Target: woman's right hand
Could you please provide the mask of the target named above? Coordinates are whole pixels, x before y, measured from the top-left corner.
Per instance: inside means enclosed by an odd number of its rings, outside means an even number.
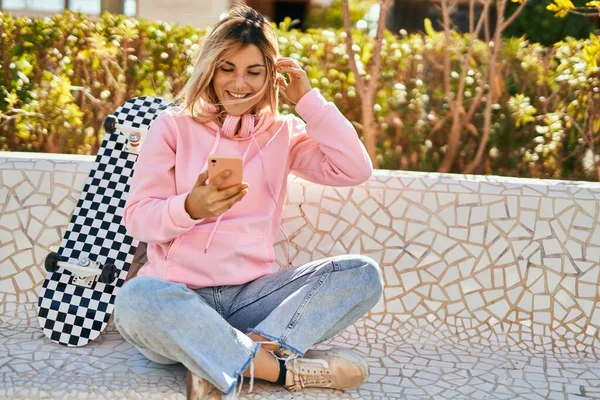
[[[208,178],[208,172],[204,171],[198,178],[193,188],[186,198],[185,205],[185,209],[192,219],[199,219],[204,218],[217,217],[229,210],[234,204],[242,199],[248,193],[248,184],[244,183],[221,190],[217,189],[229,175],[231,171],[224,171],[211,180],[209,184],[205,184]]]

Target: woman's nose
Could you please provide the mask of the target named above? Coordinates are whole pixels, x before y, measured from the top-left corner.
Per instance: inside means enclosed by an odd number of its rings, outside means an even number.
[[[235,82],[235,88],[241,90],[243,87],[245,82],[243,76],[237,76]]]

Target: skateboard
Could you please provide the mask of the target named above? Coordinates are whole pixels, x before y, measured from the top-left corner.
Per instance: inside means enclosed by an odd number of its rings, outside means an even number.
[[[107,325],[114,309],[114,301],[119,289],[131,275],[131,267],[139,242],[130,236],[122,223],[123,211],[140,148],[145,134],[160,111],[168,107],[169,103],[159,97],[137,97],[126,102],[104,120],[105,135],[101,146],[57,252],[47,254],[44,265],[48,273],[41,290],[38,305],[38,322],[45,336],[55,343],[72,347],[81,347],[99,337]]]

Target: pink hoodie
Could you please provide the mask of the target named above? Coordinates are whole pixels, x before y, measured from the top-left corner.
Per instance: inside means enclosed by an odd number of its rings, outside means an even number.
[[[157,117],[146,136],[137,164],[124,212],[124,224],[133,237],[148,244],[147,251],[148,262],[138,271],[138,276],[155,276],[172,282],[183,283],[191,288],[243,284],[273,272],[271,265],[275,258],[273,245],[280,227],[281,213],[286,199],[287,179],[289,173],[316,183],[331,186],[353,186],[366,181],[372,174],[372,163],[354,128],[333,103],[327,102],[315,88],[300,99],[295,109],[305,122],[292,115],[280,116],[271,124],[247,138],[229,138],[207,125],[200,124],[177,108],[166,110]],[[247,195],[219,218],[194,220],[186,213],[184,204],[200,173],[204,171],[212,154],[244,156],[244,180],[250,186]]]

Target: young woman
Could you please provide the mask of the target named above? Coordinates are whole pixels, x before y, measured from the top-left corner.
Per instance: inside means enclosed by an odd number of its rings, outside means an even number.
[[[243,377],[256,378],[280,384],[293,391],[309,387],[348,389],[364,383],[368,376],[368,364],[354,352],[342,349],[323,351],[309,350],[313,345],[327,340],[355,322],[376,304],[382,295],[381,271],[374,260],[360,255],[337,256],[274,272],[274,242],[279,232],[289,173],[322,185],[349,186],[365,182],[372,173],[372,163],[350,122],[311,85],[306,74],[293,58],[279,57],[274,29],[258,12],[246,6],[237,6],[204,37],[191,77],[181,93],[181,105],[162,112],[154,121],[142,147],[124,214],[124,222],[132,236],[148,244],[146,265],[119,290],[115,306],[115,323],[122,336],[151,361],[164,364],[182,363],[189,370],[187,380],[188,399],[235,397],[237,381],[242,389]],[[207,165],[211,155],[242,156],[244,183],[220,191],[226,171],[208,182]],[[278,91],[294,104],[300,117],[278,115]]]

